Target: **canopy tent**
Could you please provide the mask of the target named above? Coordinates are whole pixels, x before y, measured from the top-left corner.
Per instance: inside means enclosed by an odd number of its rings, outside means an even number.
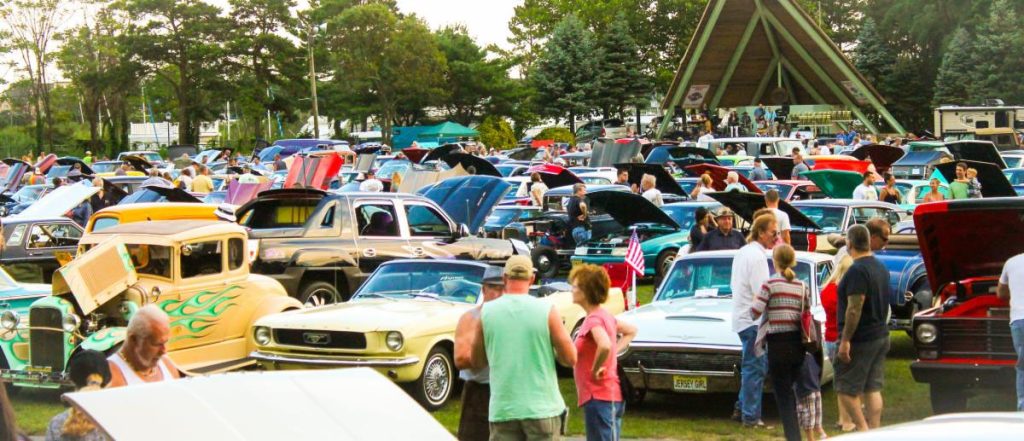
[[[677,106],[696,108],[706,104],[709,109],[751,106],[763,103],[772,105],[793,104],[824,104],[844,106],[873,133],[879,133],[878,127],[862,112],[862,106],[877,112],[892,129],[901,133],[906,131],[885,108],[885,100],[857,70],[842,52],[802,9],[792,0],[710,0],[705,10],[661,107],[662,115],[658,136],[665,132]]]
[[[419,135],[420,138],[438,138],[461,137],[474,137],[479,136],[479,132],[455,122],[445,122],[423,131]]]
[[[479,132],[455,122],[445,122],[431,126],[419,126],[393,127],[392,144],[396,149],[403,149],[412,145],[414,141],[421,147],[426,148],[431,148],[445,143],[456,142],[459,138],[474,137],[479,137]]]

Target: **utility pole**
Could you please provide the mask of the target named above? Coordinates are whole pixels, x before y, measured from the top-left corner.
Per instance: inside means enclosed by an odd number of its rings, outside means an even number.
[[[313,119],[313,138],[318,140],[320,135],[319,126],[318,101],[317,97],[315,65],[313,44],[314,40],[312,17],[309,17],[307,25],[308,33],[307,40],[307,44],[309,67],[309,78],[311,90],[312,111]]]

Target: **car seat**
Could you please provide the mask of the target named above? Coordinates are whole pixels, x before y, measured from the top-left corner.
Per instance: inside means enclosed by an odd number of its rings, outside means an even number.
[[[369,224],[363,228],[362,235],[371,236],[389,236],[394,235],[393,230],[394,220],[391,214],[381,211],[372,213]]]

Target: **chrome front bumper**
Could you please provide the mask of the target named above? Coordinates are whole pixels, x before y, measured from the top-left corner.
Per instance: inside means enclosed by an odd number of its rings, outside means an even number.
[[[261,364],[282,365],[295,365],[324,368],[359,367],[384,368],[397,368],[409,366],[419,363],[419,358],[415,356],[400,358],[352,358],[342,359],[295,355],[284,355],[257,351],[253,351],[250,356]]]
[[[628,380],[634,388],[648,390],[683,393],[713,393],[738,392],[740,385],[740,364],[733,364],[727,369],[716,370],[673,368],[660,368],[644,365],[644,363],[630,364],[626,362],[634,352],[660,353],[684,353],[693,355],[704,354],[708,357],[737,354],[741,348],[736,346],[722,345],[698,345],[642,342],[631,344],[628,350],[619,357],[619,363]],[[703,390],[680,390],[675,387],[677,377],[693,379],[698,378],[707,387]]]

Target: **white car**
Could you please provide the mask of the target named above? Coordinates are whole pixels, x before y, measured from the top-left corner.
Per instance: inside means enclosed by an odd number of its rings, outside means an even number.
[[[721,393],[739,391],[742,342],[732,328],[732,303],[730,281],[735,250],[701,252],[681,255],[662,282],[652,303],[618,316],[638,327],[638,333],[625,352],[619,355],[619,363],[626,375],[627,389],[634,391],[629,400],[641,401],[648,390],[681,393]],[[812,311],[819,321],[824,322],[824,311],[820,304],[820,291],[833,270],[831,256],[819,253],[797,252],[796,276],[811,287]],[[832,364],[826,358],[822,375],[823,383],[832,379]],[[765,256],[771,266],[770,254]]]

